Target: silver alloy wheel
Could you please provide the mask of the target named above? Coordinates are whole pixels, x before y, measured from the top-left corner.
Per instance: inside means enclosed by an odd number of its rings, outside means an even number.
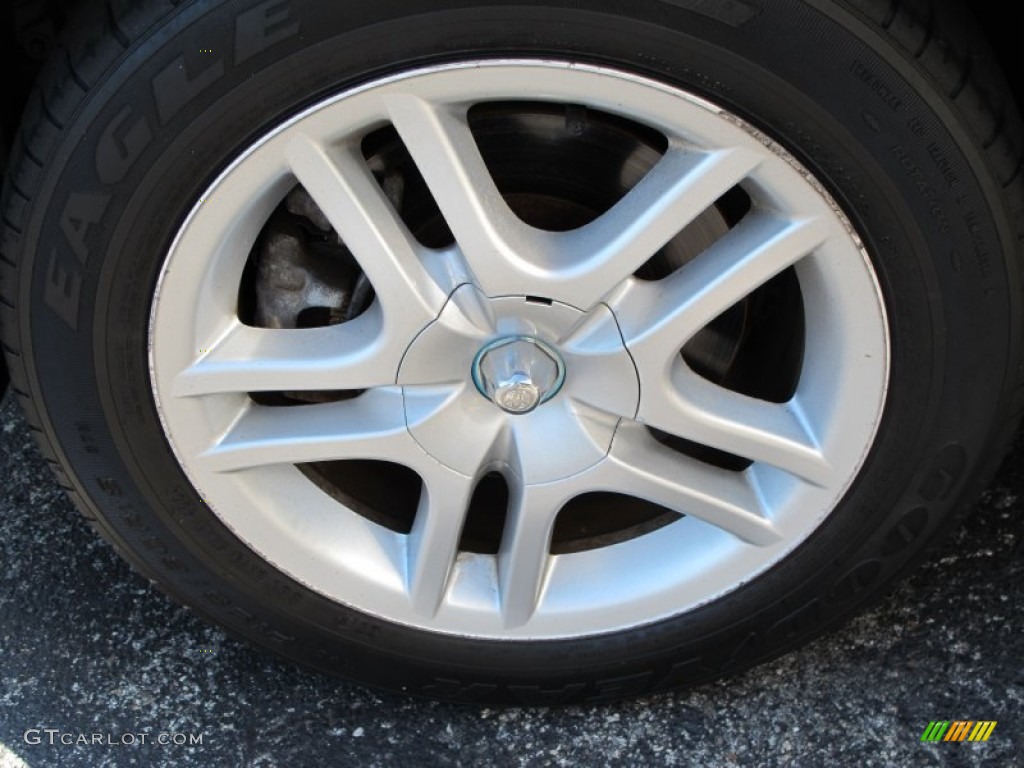
[[[371,615],[432,631],[485,638],[526,639],[582,636],[624,629],[682,613],[735,589],[783,559],[826,518],[858,474],[879,426],[889,373],[887,322],[880,291],[858,237],[833,199],[792,156],[736,116],[687,93],[624,72],[563,62],[488,60],[427,68],[380,80],[322,101],[271,131],[238,157],[196,203],[167,253],[150,315],[150,362],[157,409],[177,459],[208,506],[263,558],[316,591]],[[606,213],[580,229],[556,233],[531,228],[514,215],[498,191],[468,127],[467,112],[474,103],[525,99],[585,105],[650,126],[668,137],[668,150],[649,174]],[[377,291],[369,310],[344,324],[301,330],[254,328],[240,321],[236,299],[245,263],[268,216],[297,182],[312,195]],[[806,323],[803,361],[796,392],[785,404],[759,400],[711,383],[688,367],[679,353],[688,339],[769,279],[792,266],[798,278]],[[424,483],[418,513],[408,536],[388,530],[346,508],[310,481],[296,464],[349,458],[386,460],[410,467]],[[393,123],[435,198],[458,244],[438,251],[423,247],[405,228],[359,152],[363,135]],[[557,513],[569,499],[600,489],[645,499],[683,514],[677,521],[641,536],[588,551],[551,555],[548,547]],[[558,352],[566,379],[555,396],[527,413],[511,413],[482,396],[473,380],[474,359],[498,338],[534,337]],[[633,277],[653,254],[736,184],[750,196],[753,208],[741,222],[684,267],[655,282]],[[457,551],[463,516],[478,479],[498,467],[511,488],[506,527],[497,556]],[[255,404],[247,393],[279,390],[367,390],[354,399],[277,409]],[[751,460],[740,472],[681,455],[654,439],[646,426]]]

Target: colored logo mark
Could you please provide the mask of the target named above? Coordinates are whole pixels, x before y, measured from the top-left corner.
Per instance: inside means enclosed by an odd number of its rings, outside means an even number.
[[[930,721],[919,740],[923,742],[952,741],[960,742],[967,741],[988,741],[998,721]]]

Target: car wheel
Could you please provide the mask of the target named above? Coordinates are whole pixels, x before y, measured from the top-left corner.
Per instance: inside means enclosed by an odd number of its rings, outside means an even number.
[[[1022,407],[1020,122],[982,43],[952,5],[858,2],[588,3],[407,2],[352,5],[314,0],[85,7],[34,93],[4,194],[3,333],[15,387],[60,478],[103,535],[169,594],[230,629],[292,659],[375,685],[461,700],[548,702],[601,699],[695,683],[774,657],[850,615],[926,550],[995,467]]]

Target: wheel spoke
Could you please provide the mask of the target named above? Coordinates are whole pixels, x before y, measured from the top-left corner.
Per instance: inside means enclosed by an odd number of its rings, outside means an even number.
[[[372,305],[369,310],[348,323],[309,329],[268,329],[251,327],[235,321],[227,332],[174,380],[173,393],[177,398],[230,392],[363,389],[394,384],[403,349],[398,341],[392,343],[382,334],[380,308]]]
[[[816,219],[786,221],[769,214],[757,214],[723,237],[702,255],[663,280],[652,283],[633,282],[611,302],[630,351],[641,374],[641,401],[636,419],[668,433],[753,460],[765,462],[820,486],[831,478],[831,468],[818,447],[816,437],[796,401],[784,404],[769,403],[722,388],[693,373],[682,361],[678,351],[701,328],[765,282],[818,247],[828,237],[827,225]]]
[[[726,192],[758,166],[761,158],[752,151],[731,148],[703,154],[674,147],[636,187],[599,219],[578,230],[564,233],[543,232],[525,224],[509,209],[491,177],[468,124],[464,109],[437,107],[412,95],[395,95],[387,98],[389,113],[450,226],[479,285],[489,294],[537,292],[575,306],[590,308]]]
[[[425,617],[434,616],[446,593],[465,517],[474,488],[474,479],[460,475],[437,465],[434,469],[424,474],[420,501],[415,520],[407,541],[407,587],[414,610]]]
[[[327,149],[304,136],[299,136],[288,145],[286,152],[293,173],[323,212],[368,277],[385,309],[387,321],[421,327],[437,314],[452,286],[438,284],[424,264],[425,249],[417,243],[398,216],[355,146]]]
[[[770,214],[755,214],[724,236],[697,258],[664,279],[650,283],[631,281],[625,290],[611,302],[629,347],[641,368],[649,364],[661,368],[666,360],[677,353],[690,338],[712,320],[783,270],[806,256],[828,238],[828,226],[819,219],[784,220]]]
[[[393,461],[417,469],[424,455],[406,431],[402,391],[397,388],[379,388],[352,400],[288,408],[251,405],[244,409],[229,431],[199,458],[209,470],[220,472],[228,472],[260,466],[349,459],[371,459]]]
[[[514,482],[512,490],[502,541],[498,556],[498,575],[503,623],[507,627],[521,626],[526,623],[536,610],[549,564],[550,541],[556,516],[563,503],[568,500],[563,483],[537,486],[526,486]]]
[[[612,208],[589,225],[560,236],[569,261],[561,269],[563,279],[571,282],[576,306],[589,308],[636,271],[670,240],[757,167],[762,158],[757,154],[745,149],[725,149],[705,154],[673,147],[644,178]]]
[[[812,428],[808,423],[798,400],[777,404],[746,396],[714,384],[696,374],[678,357],[672,367],[671,381],[658,388],[644,389],[637,420],[673,435],[752,460],[764,462],[824,488],[832,481],[832,468],[822,452]]]
[[[394,125],[414,160],[445,218],[477,283],[489,295],[516,290],[512,286],[521,283],[524,276],[535,272],[524,259],[527,254],[535,255],[550,250],[548,234],[527,226],[511,211],[495,184],[468,124],[466,109],[453,106],[436,106],[416,96],[396,93],[385,100]]]
[[[608,490],[630,494],[700,520],[726,531],[751,544],[768,547],[778,542],[782,536],[765,516],[762,506],[749,474],[719,469],[681,455],[656,441],[645,428],[636,424],[624,424],[617,434],[608,461],[595,469],[596,483]]]

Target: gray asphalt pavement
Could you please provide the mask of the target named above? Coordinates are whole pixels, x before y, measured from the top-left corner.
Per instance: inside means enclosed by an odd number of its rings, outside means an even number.
[[[361,765],[499,766],[708,765],[805,766],[1024,765],[1024,432],[1018,435],[1015,450],[968,520],[928,562],[875,608],[804,649],[733,679],[687,692],[589,708],[502,710],[458,707],[377,693],[296,668],[225,636],[170,601],[129,569],[82,521],[47,471],[11,398],[0,407],[0,717],[0,768],[55,766],[280,766]],[[919,739],[929,720],[997,720],[989,742],[922,744]],[[96,735],[115,744],[61,744]],[[137,738],[135,744],[115,743],[127,735]]]

